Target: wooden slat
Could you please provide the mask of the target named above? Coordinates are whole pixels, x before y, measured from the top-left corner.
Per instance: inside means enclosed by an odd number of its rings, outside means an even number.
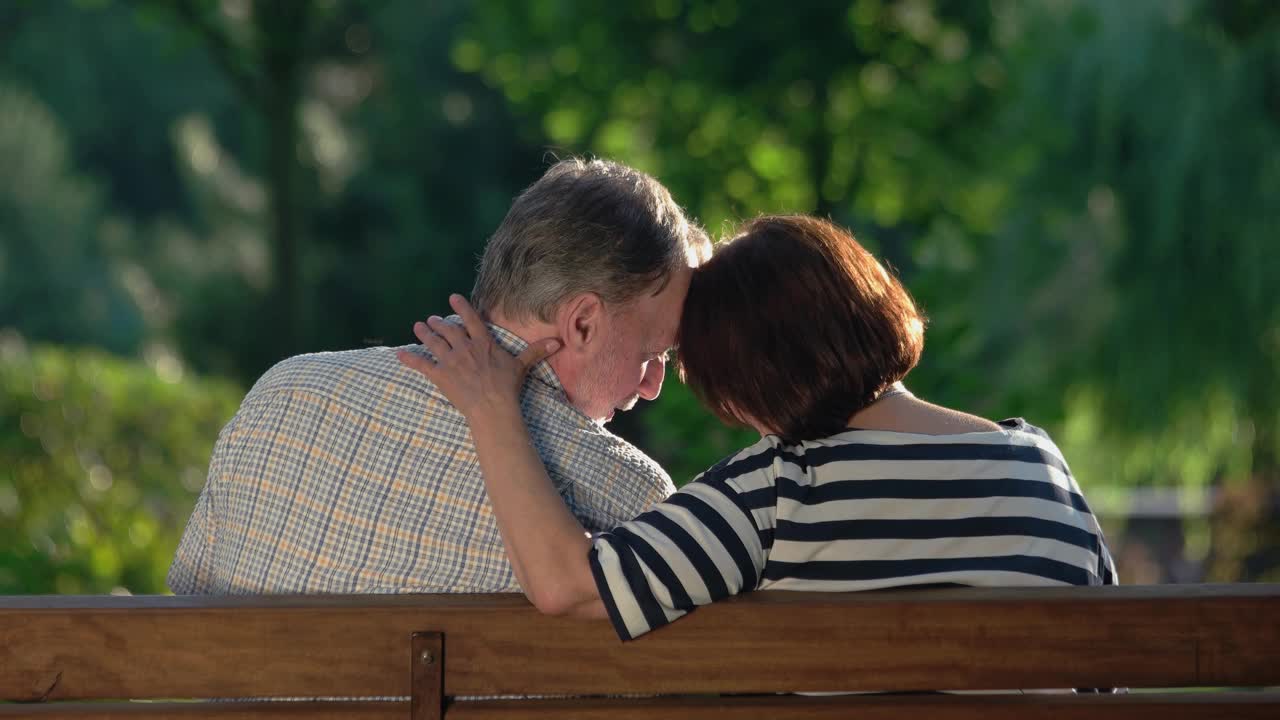
[[[445,720],[665,720],[672,718],[715,720],[754,718],[773,720],[819,720],[856,717],[860,720],[900,720],[924,717],[933,720],[1012,720],[1049,718],[1069,720],[1205,720],[1211,718],[1238,720],[1270,720],[1280,715],[1280,693],[1251,692],[1202,695],[1175,694],[1112,696],[925,696],[813,697],[783,696],[525,700],[456,702],[449,707]],[[234,703],[74,703],[0,706],[0,717],[29,717],[35,720],[136,720],[140,718],[171,717],[187,720],[336,720],[403,720],[409,717],[409,705],[403,702],[326,703],[302,702]]]
[[[188,720],[409,720],[409,702],[116,702],[96,703],[74,702],[59,702],[12,705],[0,705],[0,718],[31,718],[35,720],[137,720],[141,718],[178,718]]]
[[[446,715],[446,720],[666,720],[673,717],[701,720],[741,720],[754,717],[764,720],[910,720],[916,718],[943,720],[1273,720],[1280,715],[1280,693],[1233,693],[1209,695],[1168,694],[1152,695],[1082,696],[1011,695],[983,696],[770,697],[550,700],[534,701],[484,701],[454,704]]]
[[[175,598],[49,597],[0,599],[0,698],[29,699],[328,696],[409,696],[406,651],[413,631],[443,631],[448,649],[446,695],[675,693],[1095,687],[1263,686],[1280,683],[1280,585],[1239,585],[1034,589],[960,589],[841,594],[757,592],[699,610],[676,623],[628,644],[619,643],[608,624],[539,616],[520,596],[342,596]]]

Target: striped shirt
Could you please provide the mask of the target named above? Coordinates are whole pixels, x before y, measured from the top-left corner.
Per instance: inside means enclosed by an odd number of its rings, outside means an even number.
[[[217,440],[205,486],[198,499],[168,575],[168,586],[178,594],[288,593],[519,592],[520,588],[508,563],[487,496],[466,420],[427,379],[398,363],[395,347],[298,356],[279,363],[259,380]],[[570,509],[588,529],[603,530],[631,519],[675,491],[669,477],[654,461],[571,406],[555,373],[545,361],[532,369],[522,396],[523,413],[537,451]],[[527,345],[508,331],[491,325],[496,341],[516,354]]]
[[[613,626],[623,640],[635,638],[700,606],[751,589],[850,591],[917,585],[948,584],[974,586],[1093,585],[1117,584],[1115,569],[1101,529],[1054,442],[1042,430],[1017,419],[1002,421],[1000,430],[940,436],[852,429],[824,439],[791,445],[772,435],[720,463],[652,510],[595,538],[590,555],[592,571]]]

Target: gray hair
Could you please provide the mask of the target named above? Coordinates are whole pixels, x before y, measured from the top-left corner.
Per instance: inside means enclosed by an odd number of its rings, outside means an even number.
[[[609,305],[629,302],[680,267],[696,264],[711,253],[707,233],[687,218],[665,187],[648,174],[609,160],[571,158],[559,161],[516,198],[505,218],[485,247],[471,299],[476,308],[485,313],[499,312],[513,319],[551,321],[558,307],[569,298],[584,292],[596,293]]]

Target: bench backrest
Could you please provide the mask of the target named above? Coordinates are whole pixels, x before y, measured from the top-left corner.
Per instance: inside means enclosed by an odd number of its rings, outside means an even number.
[[[631,643],[619,643],[608,624],[540,616],[520,595],[160,597],[0,597],[0,699],[28,703],[0,706],[0,713],[120,717],[151,712],[284,717],[286,712],[376,717],[466,717],[671,717],[689,713],[712,717],[727,707],[777,718],[806,707],[804,718],[859,709],[909,717],[908,707],[940,705],[928,713],[974,708],[987,720],[1027,702],[1096,711],[1104,705],[1133,713],[1137,705],[1166,719],[1173,716],[1157,704],[1213,713],[1230,700],[1234,717],[1280,708],[1273,695],[1135,698],[956,698],[932,696],[815,698],[768,695],[799,691],[894,691],[1130,687],[1134,688],[1257,687],[1280,685],[1280,584],[1033,589],[951,589],[845,594],[758,592],[716,604]],[[320,697],[351,698],[340,712],[335,704],[260,703],[113,704],[64,706],[54,701]],[[577,699],[448,703],[448,697],[497,696],[595,696]],[[737,695],[713,699],[680,697],[617,700],[618,695]]]

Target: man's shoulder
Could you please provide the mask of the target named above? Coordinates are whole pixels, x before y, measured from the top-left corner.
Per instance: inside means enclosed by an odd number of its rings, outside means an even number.
[[[430,413],[457,425],[466,421],[429,380],[399,363],[396,351],[422,352],[420,344],[397,347],[375,347],[336,352],[313,353],[288,357],[264,373],[245,398],[242,408],[273,403],[280,395],[304,393],[325,398],[348,408],[382,415],[390,412],[416,424],[422,413]],[[545,460],[559,469],[580,468],[568,474],[578,479],[597,473],[620,474],[668,488],[671,478],[654,460],[628,441],[612,433],[574,408],[559,388],[531,377],[527,382],[522,406],[528,427]]]
[[[556,486],[575,514],[589,531],[605,530],[632,519],[676,492],[669,474],[656,462],[634,445],[583,416],[566,403],[545,403],[545,414],[531,413],[526,405],[526,418],[537,450]]]
[[[291,356],[279,362],[264,373],[246,396],[247,400],[282,390],[310,392],[329,395],[355,390],[372,383],[384,388],[401,386],[419,391],[435,389],[430,382],[400,364],[394,353],[403,348],[389,347],[370,347],[343,351],[321,352]]]
[[[360,418],[373,419],[404,432],[415,432],[427,416],[444,427],[455,428],[465,421],[430,381],[402,365],[395,356],[400,347],[371,347],[354,350],[297,355],[282,360],[263,374],[246,395],[232,424],[255,418],[260,422],[269,422],[271,418],[286,418],[293,422],[301,418],[323,416],[347,424],[361,422]]]
[[[524,403],[526,422],[532,433],[543,436],[547,442],[573,446],[581,446],[593,452],[621,459],[631,459],[648,463],[654,463],[639,448],[584,415],[564,399],[530,382],[529,391]]]

